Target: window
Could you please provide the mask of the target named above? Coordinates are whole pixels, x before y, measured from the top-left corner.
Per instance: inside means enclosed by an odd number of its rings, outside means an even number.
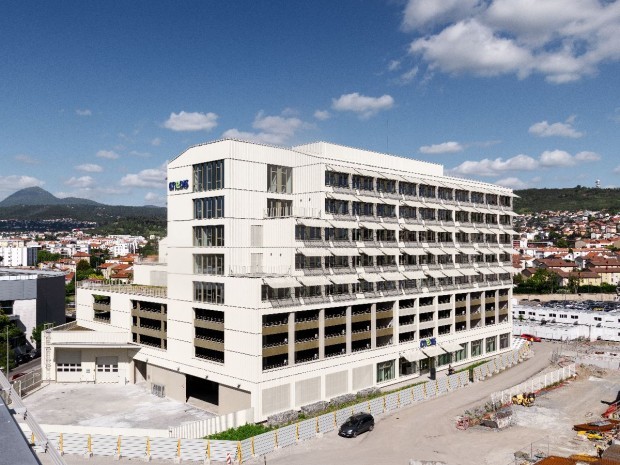
[[[510,335],[509,333],[503,333],[505,334],[501,334],[499,338],[500,349],[505,349],[509,347]]]
[[[565,314],[560,314],[560,318],[566,319],[567,317],[567,315]]]
[[[495,352],[497,350],[496,347],[497,342],[496,341],[496,336],[494,336],[486,338],[486,343],[485,348],[487,353]]]
[[[267,199],[267,213],[268,217],[284,217],[292,215],[292,200],[274,199]]]
[[[460,345],[464,346],[463,347],[463,349],[454,352],[454,355],[453,362],[458,362],[466,359],[467,357],[467,343],[464,343]]]
[[[377,216],[382,217],[396,217],[396,208],[394,205],[384,204],[377,204]]]
[[[193,200],[194,208],[194,219],[205,219],[220,218],[224,217],[224,196],[219,196],[215,197],[210,197],[195,199]]]
[[[347,188],[349,187],[349,175],[345,173],[334,172],[330,171],[325,171],[325,186],[330,186],[334,187]]]
[[[577,320],[578,319],[578,315],[571,315],[571,319]],[[620,322],[620,318],[618,321]]]
[[[393,359],[389,361],[377,363],[377,383],[388,381],[395,378],[395,363]]]
[[[292,168],[290,167],[274,165],[267,165],[267,188],[268,192],[285,193],[292,193]]]
[[[199,282],[193,282],[194,288],[194,301],[201,302],[206,302],[220,304],[224,303],[224,283]]]
[[[416,196],[417,194],[417,188],[415,183],[401,182],[399,182],[399,193],[402,194],[410,196]]]
[[[321,227],[312,227],[301,225],[296,225],[295,230],[295,239],[299,241],[318,241],[322,240],[321,231]]]
[[[482,355],[482,339],[478,340],[476,340],[471,342],[471,353],[472,357]]]
[[[199,192],[220,189],[224,188],[224,160],[217,160],[215,161],[207,162],[194,165],[193,164],[194,192]]]
[[[399,216],[403,218],[407,218],[414,219],[417,217],[416,212],[416,207],[403,206],[399,206]]]
[[[600,317],[594,317],[594,320],[597,321],[602,321],[602,318]]]
[[[58,364],[57,365],[57,372],[82,372],[81,363],[60,363]]]
[[[377,191],[382,192],[391,193],[395,193],[396,191],[396,183],[394,180],[382,179],[378,178],[380,179],[377,179]]]
[[[219,247],[224,246],[224,225],[212,225],[210,226],[197,226],[193,227],[194,239],[194,246],[201,247]]]
[[[224,275],[224,254],[195,254],[194,257],[194,274]]]
[[[99,364],[99,362],[96,366],[96,371],[100,373],[105,372],[118,372],[118,363],[114,364]]]
[[[352,202],[352,211],[354,215],[361,216],[374,216],[374,204],[370,203],[362,202]]]
[[[400,376],[406,376],[414,374],[417,371],[416,362],[410,362],[403,358],[400,358],[399,362],[400,366]]]
[[[420,197],[431,198],[435,198],[436,196],[436,188],[437,187],[429,185],[421,184],[419,186],[419,195]]]
[[[359,190],[369,191],[373,191],[374,187],[373,178],[365,176],[353,175],[352,180],[353,188]]]
[[[13,313],[14,300],[8,300],[6,301],[0,301],[0,314],[8,315],[12,315]]]
[[[347,201],[331,199],[325,199],[325,210],[327,213],[339,215],[349,215],[349,202]]]

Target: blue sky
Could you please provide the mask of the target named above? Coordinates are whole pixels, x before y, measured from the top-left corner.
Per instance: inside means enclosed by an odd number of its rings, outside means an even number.
[[[200,2],[186,1],[4,2],[0,10],[0,102],[0,200],[23,187],[40,186],[59,196],[80,196],[111,204],[165,204],[165,163],[193,144],[226,136],[286,146],[321,140],[444,164],[447,174],[478,179],[514,188],[593,186],[598,178],[603,187],[620,187],[620,1],[576,0],[385,0]]]

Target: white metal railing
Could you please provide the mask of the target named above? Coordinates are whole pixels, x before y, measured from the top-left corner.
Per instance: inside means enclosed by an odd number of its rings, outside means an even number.
[[[230,266],[228,272],[230,276],[247,276],[251,277],[253,276],[257,277],[264,276],[290,276],[294,270],[289,266],[276,265],[272,266],[248,266],[236,265],[234,266]]]
[[[129,294],[146,296],[150,297],[167,298],[167,287],[149,286],[144,285],[122,284],[99,283],[87,282],[83,282],[79,284],[78,289],[84,289],[108,292]]]

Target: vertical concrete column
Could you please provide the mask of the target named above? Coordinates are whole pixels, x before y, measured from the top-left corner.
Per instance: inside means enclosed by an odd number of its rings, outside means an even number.
[[[325,358],[325,309],[319,309],[319,328],[318,332],[319,344],[319,359]]]
[[[398,343],[399,345],[399,323],[400,307],[399,302],[400,304],[400,300],[397,300],[394,305],[393,308],[393,317],[392,321],[393,333],[393,344],[397,345]]]
[[[372,349],[376,348],[376,310],[377,304],[375,303],[371,305],[371,320],[370,324],[371,328],[371,347]]]
[[[348,306],[346,310],[346,353],[349,354],[352,352],[352,324],[351,320],[352,316],[352,307]]]
[[[466,295],[466,330],[470,330],[471,328],[471,320],[470,322],[471,316],[471,292],[468,292]]]
[[[293,311],[288,314],[288,365],[290,366],[294,365],[295,361],[295,315]]]

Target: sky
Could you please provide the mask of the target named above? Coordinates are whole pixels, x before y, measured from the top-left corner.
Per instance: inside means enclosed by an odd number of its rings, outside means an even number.
[[[76,196],[116,205],[166,205],[166,163],[194,144],[227,137],[287,147],[319,140],[443,164],[446,174],[489,182],[516,189],[583,186],[620,187],[620,0],[351,0],[298,2],[289,0],[208,2],[202,1],[18,1],[8,0],[0,5],[0,200],[24,187],[39,186],[60,197]]]

